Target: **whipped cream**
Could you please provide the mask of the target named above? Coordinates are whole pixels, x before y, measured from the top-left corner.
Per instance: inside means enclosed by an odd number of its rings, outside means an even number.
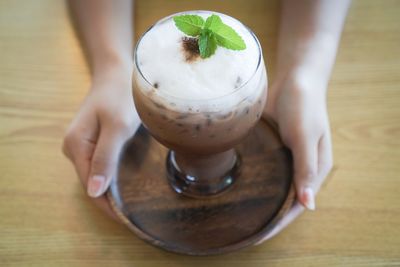
[[[204,100],[211,99],[227,95],[235,91],[250,79],[255,73],[258,64],[260,53],[258,43],[250,31],[241,23],[235,19],[223,14],[207,11],[186,12],[188,13],[202,16],[205,21],[207,17],[213,14],[219,15],[224,23],[233,28],[243,39],[246,45],[246,49],[238,51],[231,50],[218,46],[215,54],[203,60],[200,56],[194,60],[188,61],[183,46],[183,39],[186,35],[175,26],[172,16],[160,21],[156,24],[141,38],[136,51],[136,62],[144,78],[157,89],[156,92],[181,99],[196,100]]]

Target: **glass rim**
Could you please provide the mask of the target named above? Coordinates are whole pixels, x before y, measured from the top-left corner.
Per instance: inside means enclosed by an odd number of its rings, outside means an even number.
[[[211,101],[224,98],[228,96],[232,95],[236,93],[245,87],[254,77],[260,68],[263,57],[261,45],[258,39],[252,30],[247,26],[237,19],[226,14],[219,12],[210,11],[206,10],[190,10],[188,11],[184,11],[172,14],[163,18],[159,20],[147,29],[139,38],[135,46],[134,53],[134,64],[137,71],[141,77],[151,88],[156,89],[152,83],[147,80],[145,76],[142,72],[139,66],[137,56],[137,51],[140,44],[144,36],[154,27],[166,21],[174,16],[193,13],[198,13],[217,14],[226,16],[234,20],[243,26],[250,34],[253,38],[257,46],[258,50],[258,60],[255,69],[247,80],[238,87],[233,91],[223,95],[215,97],[202,99],[195,99],[184,97],[175,96],[165,92],[158,90],[157,94],[161,96],[178,100],[189,101]]]

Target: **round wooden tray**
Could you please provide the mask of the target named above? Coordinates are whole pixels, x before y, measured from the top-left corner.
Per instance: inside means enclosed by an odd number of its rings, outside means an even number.
[[[194,255],[210,255],[234,251],[254,244],[261,240],[273,227],[292,205],[294,200],[292,159],[290,151],[284,147],[275,128],[265,120],[261,120],[241,144],[236,147],[242,158],[240,175],[230,189],[216,197],[204,199],[189,198],[178,194],[172,189],[166,177],[165,161],[168,150],[153,138],[144,127],[140,128],[137,133],[126,145],[121,157],[118,175],[112,182],[108,195],[113,208],[121,220],[134,232],[141,238],[156,246],[172,252]]]

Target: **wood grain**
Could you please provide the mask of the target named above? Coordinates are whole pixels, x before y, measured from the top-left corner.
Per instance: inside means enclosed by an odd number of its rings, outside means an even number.
[[[350,11],[329,90],[329,107],[333,137],[336,172],[326,183],[317,198],[317,212],[307,212],[277,237],[262,245],[229,255],[198,258],[179,256],[158,250],[136,238],[128,229],[110,220],[92,205],[82,189],[70,164],[62,155],[60,148],[64,130],[72,118],[89,85],[89,73],[77,40],[68,19],[64,1],[40,0],[35,1],[3,0],[0,4],[0,266],[230,266],[400,266],[400,260],[400,89],[400,2],[395,0],[355,0]],[[267,65],[272,78],[275,58],[279,1],[256,0],[186,1],[141,0],[136,3],[136,34],[138,35],[159,18],[176,11],[201,8],[222,11],[238,18],[250,26],[259,37],[264,48]]]

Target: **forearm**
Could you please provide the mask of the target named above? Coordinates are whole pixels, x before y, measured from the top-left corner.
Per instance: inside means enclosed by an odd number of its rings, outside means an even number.
[[[132,0],[120,0],[116,1],[104,0],[69,0],[71,11],[83,39],[84,44],[87,49],[88,54],[93,76],[107,72],[111,69],[116,68],[120,68],[130,74],[132,66],[133,38],[132,20],[133,6]]]
[[[327,83],[333,66],[340,37],[348,8],[350,4],[350,0],[283,0],[279,41],[278,50],[278,62],[277,67],[278,79],[286,76],[295,75],[302,72],[317,70],[318,79]]]

